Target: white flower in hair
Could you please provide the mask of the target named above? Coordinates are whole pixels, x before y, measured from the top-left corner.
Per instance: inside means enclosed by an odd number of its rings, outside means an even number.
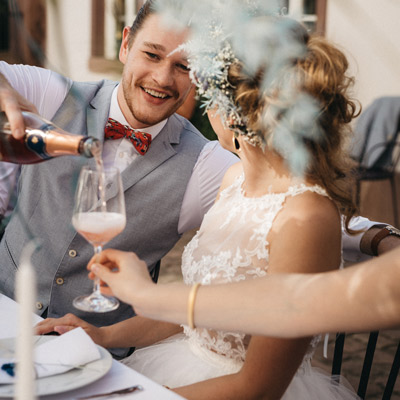
[[[296,61],[306,53],[306,40],[307,32],[295,21],[282,15],[277,0],[163,0],[158,3],[167,14],[171,26],[190,26],[191,37],[188,42],[179,47],[176,51],[184,50],[187,54],[191,78],[196,85],[198,94],[205,110],[214,109],[228,127],[228,121],[234,121],[233,129],[247,141],[262,148],[268,143],[286,159],[293,172],[300,173],[305,171],[308,160],[308,154],[304,140],[310,132],[313,138],[320,133],[318,126],[319,105],[301,90],[301,85],[296,80],[297,76],[291,72]],[[234,98],[234,88],[228,78],[229,68],[238,62],[246,67],[245,71],[250,80],[257,75],[262,80],[257,82],[261,97],[274,98],[274,106],[265,108],[260,130],[254,131],[247,129],[247,121]],[[275,109],[276,103],[281,105]]]

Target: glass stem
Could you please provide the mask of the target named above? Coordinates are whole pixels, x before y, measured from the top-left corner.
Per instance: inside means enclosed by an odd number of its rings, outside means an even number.
[[[97,276],[94,278],[93,289],[93,294],[98,295],[96,296],[101,296],[100,287],[100,280]],[[98,262],[100,253],[102,252],[102,246],[100,245],[96,246],[94,246],[94,251],[96,258],[95,256],[95,261]]]

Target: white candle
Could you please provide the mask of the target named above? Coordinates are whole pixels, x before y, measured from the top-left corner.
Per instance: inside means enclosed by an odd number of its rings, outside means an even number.
[[[16,275],[16,299],[19,304],[18,332],[16,343],[16,376],[15,399],[20,400],[32,400],[36,398],[36,387],[34,374],[33,353],[34,344],[33,331],[33,315],[36,293],[36,284],[35,273],[30,261],[30,257],[34,249],[34,245],[31,241],[25,249],[21,259],[21,263]]]

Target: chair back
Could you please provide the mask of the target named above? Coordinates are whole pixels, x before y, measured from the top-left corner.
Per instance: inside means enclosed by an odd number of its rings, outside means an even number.
[[[362,366],[357,392],[361,399],[365,399],[366,395],[372,366],[379,334],[378,330],[377,331],[370,332]],[[340,376],[342,365],[345,340],[345,333],[337,333],[335,343],[334,353],[332,365],[332,378],[333,384],[338,383]],[[390,400],[392,395],[399,371],[400,365],[400,343],[399,341],[390,370],[387,376],[387,380],[383,390],[382,397],[383,400]]]
[[[393,157],[400,131],[400,97],[380,97],[364,110],[358,119],[354,133],[354,138],[351,153],[353,158],[358,162],[360,167],[367,169],[393,169],[396,162],[398,162],[398,157]]]
[[[161,264],[161,260],[159,260],[156,264],[154,268],[150,273],[150,275],[152,279],[155,283],[157,283],[159,275]]]

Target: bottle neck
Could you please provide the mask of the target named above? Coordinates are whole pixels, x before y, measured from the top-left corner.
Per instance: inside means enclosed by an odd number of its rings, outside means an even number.
[[[79,153],[84,156],[89,157],[91,157],[100,158],[102,154],[102,144],[98,139],[91,137],[84,137],[81,141],[79,147]]]

